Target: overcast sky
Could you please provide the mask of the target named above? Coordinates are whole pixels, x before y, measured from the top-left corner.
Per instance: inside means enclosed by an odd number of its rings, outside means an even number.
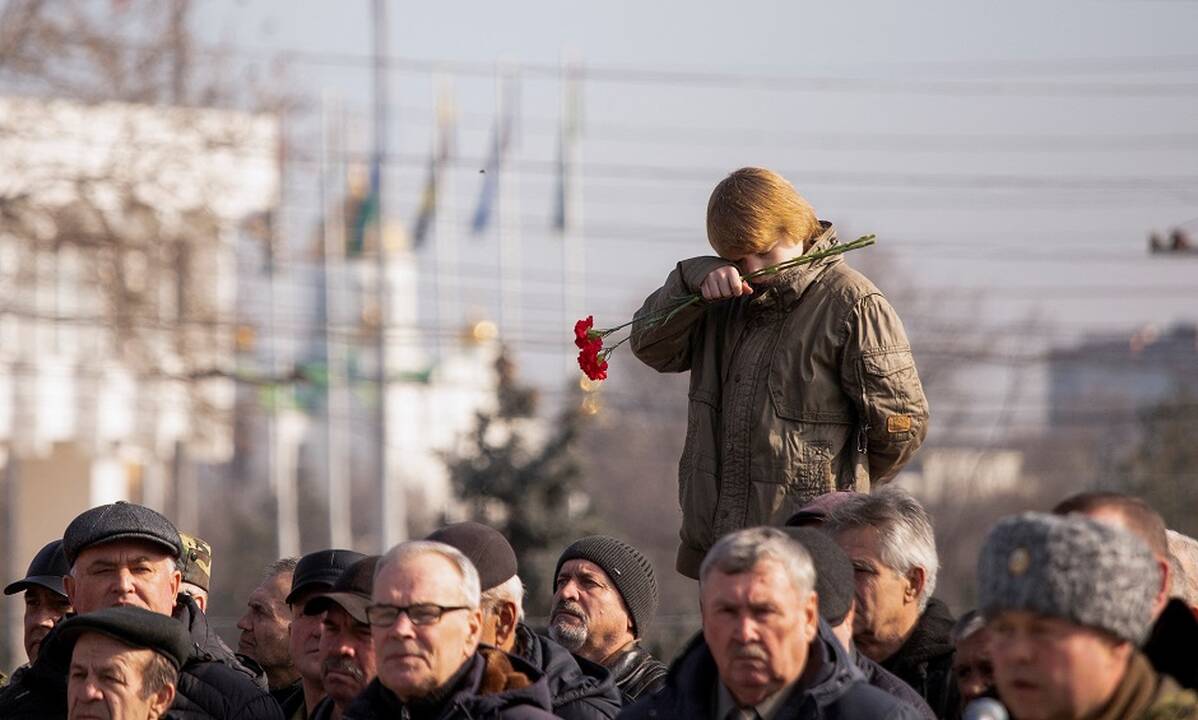
[[[549,229],[561,97],[556,68],[564,56],[578,59],[594,72],[583,86],[584,234],[587,251],[587,307],[602,325],[621,321],[680,258],[709,253],[702,228],[709,189],[729,170],[748,164],[768,165],[785,173],[821,214],[851,235],[876,232],[881,244],[859,260],[894,295],[912,289],[937,299],[930,322],[910,318],[914,342],[930,347],[954,340],[938,321],[960,316],[994,332],[1004,353],[1070,341],[1081,331],[1128,332],[1143,324],[1198,320],[1198,258],[1149,258],[1146,233],[1198,217],[1198,2],[1118,0],[1035,2],[808,3],[606,2],[390,2],[391,54],[404,60],[392,73],[392,148],[411,159],[394,167],[389,215],[406,225],[418,204],[438,82],[451,82],[457,110],[457,152],[463,163],[452,175],[451,211],[461,228],[463,298],[481,311],[495,304],[496,238],[471,239],[465,226],[473,210],[496,102],[495,63],[521,69],[521,122],[515,152],[526,168],[519,177],[526,350],[529,356],[554,355],[556,338],[569,342],[560,311],[560,243]],[[313,99],[326,90],[342,98],[367,135],[372,27],[369,1],[224,2],[205,2],[198,21],[207,40],[228,42],[252,56],[292,50],[286,81]],[[313,204],[313,190],[297,180],[292,203]],[[1029,316],[1048,326],[1029,335],[1019,329]]]

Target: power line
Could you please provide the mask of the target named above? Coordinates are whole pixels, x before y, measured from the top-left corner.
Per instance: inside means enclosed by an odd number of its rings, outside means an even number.
[[[1011,95],[1054,97],[1192,97],[1198,87],[1196,82],[1143,82],[1113,81],[1090,82],[1045,80],[1046,73],[1039,73],[1035,80],[974,78],[964,79],[943,79],[891,77],[827,76],[762,73],[737,73],[709,70],[673,69],[657,67],[580,64],[574,69],[580,81],[605,84],[682,86],[696,89],[844,93],[938,95],[960,97]],[[194,46],[191,51],[214,57],[256,58],[274,63],[366,70],[381,64],[392,71],[421,75],[440,74],[493,79],[497,71],[496,63],[456,60],[419,58],[389,55],[382,58],[356,53],[289,49],[275,50],[223,43],[219,45]],[[557,83],[561,81],[561,64],[524,61],[512,65],[523,78]],[[129,50],[152,51],[156,46],[126,37],[109,39]],[[85,46],[86,40],[65,36],[59,41]],[[1119,59],[1110,57],[1106,62],[1117,63]],[[1187,63],[1190,56],[1180,56]]]

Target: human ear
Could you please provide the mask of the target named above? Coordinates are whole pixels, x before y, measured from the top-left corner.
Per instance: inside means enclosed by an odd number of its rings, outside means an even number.
[[[150,699],[150,718],[156,720],[164,716],[176,697],[176,686],[168,682],[154,694]]]
[[[916,602],[922,596],[927,578],[926,569],[917,566],[911,568],[905,575],[907,586],[904,593],[904,599],[908,602]]]

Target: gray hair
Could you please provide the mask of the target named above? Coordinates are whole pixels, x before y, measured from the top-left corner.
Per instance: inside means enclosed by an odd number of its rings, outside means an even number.
[[[284,557],[268,564],[263,575],[263,579],[269,579],[279,575],[289,573],[293,575],[298,565],[299,558],[293,557]]]
[[[510,602],[517,608],[517,622],[523,622],[524,618],[523,600],[526,590],[524,584],[518,575],[514,575],[506,581],[481,593],[481,604],[484,609],[491,609],[501,602]]]
[[[800,596],[805,596],[813,591],[815,582],[815,572],[812,560],[806,549],[783,531],[772,527],[755,527],[731,533],[721,538],[707,553],[700,567],[700,583],[701,587],[713,569],[725,574],[735,575],[750,572],[759,562],[771,560],[780,564]]]
[[[167,558],[170,562],[171,572],[181,571],[180,560],[176,557],[167,556]],[[76,561],[69,567],[68,574],[73,577],[78,578],[79,576],[76,569],[78,561],[76,557]]]
[[[147,700],[167,685],[177,686],[178,680],[178,672],[172,663],[163,655],[157,652],[152,652],[143,670],[142,677],[142,687],[139,695],[141,700]]]
[[[935,589],[939,564],[932,524],[924,507],[904,489],[892,485],[883,488],[872,494],[864,494],[852,497],[830,512],[823,529],[833,535],[867,527],[873,527],[878,534],[881,561],[893,571],[905,575],[915,568],[922,568],[925,574],[925,581],[919,600],[920,611],[924,610]]]
[[[389,550],[378,562],[373,576],[376,581],[388,566],[417,557],[431,554],[441,556],[454,565],[462,581],[460,587],[464,604],[473,610],[479,608],[481,600],[480,582],[477,570],[471,561],[457,549],[447,544],[428,540],[419,540],[400,543]]]

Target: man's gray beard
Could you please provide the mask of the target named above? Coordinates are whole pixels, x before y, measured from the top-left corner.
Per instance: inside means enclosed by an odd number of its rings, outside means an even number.
[[[588,635],[587,626],[580,624],[576,625],[572,624],[554,623],[549,628],[550,638],[572,652],[578,651],[586,642]]]

